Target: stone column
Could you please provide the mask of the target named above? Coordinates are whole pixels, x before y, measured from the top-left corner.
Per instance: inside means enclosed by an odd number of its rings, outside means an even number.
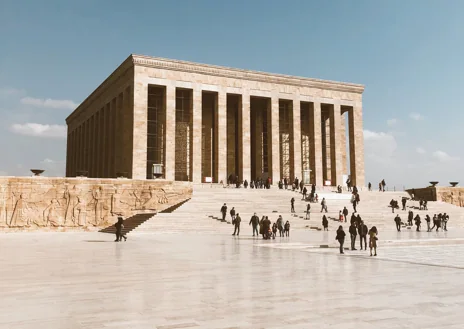
[[[333,104],[330,109],[330,136],[331,168],[331,180],[332,186],[342,185],[342,156],[340,147],[341,143],[340,138],[341,140],[341,109],[340,104]]]
[[[270,153],[271,161],[271,166],[272,180],[273,184],[277,184],[281,180],[280,173],[280,152],[279,129],[279,99],[276,95],[272,95],[271,100],[271,110],[270,108],[271,117],[269,123],[270,124],[271,136],[269,142],[271,146],[271,155]]]
[[[341,165],[342,171],[342,175],[344,174],[348,174],[347,164],[346,143],[346,118],[343,109],[342,110],[341,114],[340,129],[340,145],[341,159],[342,163]],[[344,186],[345,182],[346,181],[342,181],[340,185]]]
[[[173,181],[175,177],[175,132],[176,118],[175,120],[176,112],[175,108],[176,96],[176,87],[169,85],[166,88],[166,113],[165,120],[166,118],[165,131],[165,141],[166,145],[165,150],[165,179]]]
[[[195,85],[193,91],[192,118],[191,116],[192,124],[192,153],[191,157],[192,161],[192,182],[197,183],[202,183],[202,117],[202,91],[199,85]]]
[[[241,179],[250,181],[251,177],[251,155],[250,132],[250,96],[247,92],[242,94],[242,105],[240,110],[241,126],[241,137],[240,141],[241,153]]]
[[[310,128],[311,146],[310,150],[311,154],[311,174],[314,178],[315,186],[323,186],[322,148],[321,123],[321,103],[317,102],[313,102],[313,107],[310,111]]]
[[[133,106],[133,133],[132,178],[135,179],[146,179],[147,173],[147,134],[148,128],[147,124],[148,90],[148,83],[135,79],[134,83]]]
[[[350,156],[350,171],[352,184],[358,187],[365,187],[364,157],[364,146],[363,131],[362,122],[363,124],[362,115],[362,106],[356,106],[349,110],[349,134]]]
[[[293,173],[294,175],[293,180],[296,176],[300,181],[302,180],[301,159],[301,121],[300,117],[301,115],[300,100],[298,96],[293,99],[292,114],[292,134],[293,142],[292,140],[293,148]]]
[[[220,90],[218,94],[217,119],[217,167],[218,177],[215,178],[218,183],[222,180],[226,185],[228,180],[227,165],[227,101],[227,94],[224,90]]]

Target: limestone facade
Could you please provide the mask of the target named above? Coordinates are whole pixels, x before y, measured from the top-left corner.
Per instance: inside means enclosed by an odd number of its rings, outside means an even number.
[[[152,179],[154,163],[163,165],[162,178],[203,183],[206,177],[212,177],[213,182],[226,182],[229,174],[236,174],[241,180],[271,177],[274,184],[282,178],[302,178],[319,186],[328,181],[334,186],[344,184],[343,175],[350,174],[353,185],[364,186],[364,159],[362,105],[363,85],[251,71],[159,58],[131,55],[67,118],[68,131],[66,175],[71,178],[83,171],[94,178],[115,178],[121,175],[136,179]]]
[[[159,180],[107,179],[75,178],[21,177],[0,177],[0,229],[9,231],[16,230],[96,230],[114,224],[118,216],[125,218],[135,214],[147,212],[152,213],[158,212],[192,197],[192,190],[191,183]]]

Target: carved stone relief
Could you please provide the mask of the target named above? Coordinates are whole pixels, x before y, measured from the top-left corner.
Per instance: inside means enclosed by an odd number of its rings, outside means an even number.
[[[0,229],[5,229],[70,228],[84,227],[88,229],[105,227],[114,223],[118,216],[128,217],[141,211],[159,211],[190,197],[192,191],[189,184],[177,182],[154,182],[126,180],[122,181],[112,179],[100,180],[95,184],[90,180],[68,179],[25,178],[10,178],[0,179]]]

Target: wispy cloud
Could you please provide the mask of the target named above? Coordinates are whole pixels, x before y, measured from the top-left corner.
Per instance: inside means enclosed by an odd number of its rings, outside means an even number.
[[[438,151],[433,152],[432,156],[441,162],[447,162],[460,159],[457,157],[455,157],[451,156],[445,152],[440,150],[436,150]]]
[[[59,109],[63,109],[74,110],[79,104],[76,103],[71,100],[61,100],[49,99],[51,98],[44,99],[29,97],[23,97],[20,101],[22,104],[37,107],[48,108]]]
[[[421,147],[417,147],[416,150],[417,153],[420,154],[424,154],[426,153],[425,149]]]
[[[398,122],[399,121],[395,118],[391,118],[393,119],[389,119],[387,120],[387,124],[390,128],[391,127],[395,126]]]
[[[34,123],[26,123],[24,124],[13,124],[10,128],[12,132],[22,135],[39,137],[60,138],[65,138],[67,134],[66,126],[62,125],[53,125]]]
[[[417,121],[423,120],[424,118],[421,114],[416,112],[413,112],[409,114],[409,117],[414,120]]]
[[[9,87],[3,87],[5,88],[0,88],[0,96],[6,97],[11,96],[20,95],[24,94],[24,92],[23,90]]]

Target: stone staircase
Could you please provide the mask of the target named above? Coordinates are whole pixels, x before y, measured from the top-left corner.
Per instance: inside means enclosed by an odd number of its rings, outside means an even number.
[[[124,227],[122,231],[124,235],[130,232],[146,221],[150,219],[156,215],[152,213],[144,213],[142,214],[137,214],[128,218],[124,220]],[[105,228],[99,231],[99,232],[104,233],[116,234],[116,229],[114,225]]]
[[[267,214],[272,223],[276,221],[278,215],[282,215],[284,221],[289,220],[291,224],[291,229],[320,229],[322,216],[320,202],[324,196],[327,200],[329,224],[329,229],[333,230],[341,224],[337,221],[339,212],[345,205],[349,211],[348,222],[352,211],[350,200],[351,194],[347,192],[340,194],[334,193],[332,188],[325,188],[317,191],[319,198],[319,203],[311,203],[311,213],[310,220],[305,220],[305,213],[307,202],[303,200],[300,193],[289,190],[280,190],[275,187],[268,190],[264,189],[225,188],[220,185],[213,185],[203,184],[194,186],[192,199],[181,205],[174,211],[170,213],[160,213],[138,226],[136,230],[137,233],[177,233],[181,232],[198,233],[232,233],[233,227],[229,224],[231,220],[227,213],[227,222],[220,221],[221,217],[220,208],[225,202],[228,207],[228,213],[233,206],[242,219],[241,229],[243,233],[251,233],[251,229],[248,225],[250,219],[254,212],[260,217]],[[395,230],[394,218],[398,212],[403,221],[407,221],[407,211],[396,210],[394,215],[389,205],[391,199],[399,200],[400,206],[402,196],[408,196],[406,192],[394,192],[360,191],[360,203],[357,208],[358,212],[369,227],[375,225],[380,230]],[[432,218],[434,213],[445,212],[450,216],[449,228],[458,227],[464,227],[464,208],[457,207],[443,202],[428,202],[429,211],[418,211],[418,201],[408,201],[406,209],[419,213],[422,220],[428,213]],[[290,213],[290,200],[294,196],[296,213]],[[346,229],[349,224],[342,223]],[[421,224],[426,227],[425,221]]]

